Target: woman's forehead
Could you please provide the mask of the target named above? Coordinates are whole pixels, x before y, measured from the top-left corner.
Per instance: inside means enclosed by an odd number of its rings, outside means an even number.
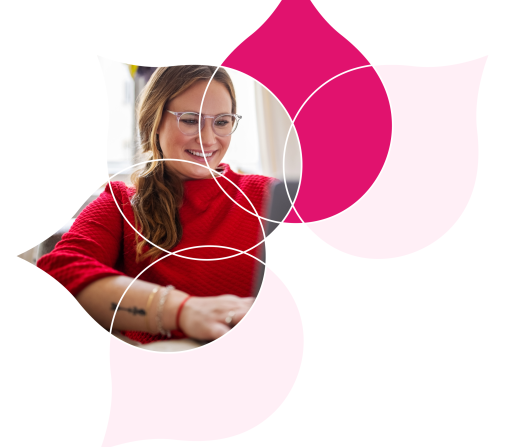
[[[204,94],[204,99],[202,113],[214,115],[222,113],[231,113],[232,105],[232,100],[228,90],[225,85],[217,81],[212,81],[207,89],[208,81],[198,81],[186,90],[170,101],[169,106],[172,111],[181,112],[186,111],[199,112]]]

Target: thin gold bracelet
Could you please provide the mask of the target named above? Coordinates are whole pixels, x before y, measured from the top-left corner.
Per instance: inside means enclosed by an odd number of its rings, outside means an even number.
[[[147,332],[151,333],[150,329],[149,318],[149,310],[154,297],[160,289],[160,287],[156,286],[152,291],[149,296],[147,300],[145,317],[146,321]]]
[[[157,326],[159,333],[169,338],[171,337],[171,331],[165,330],[162,325],[162,311],[166,300],[170,291],[175,289],[175,287],[171,285],[167,285],[164,291],[160,298],[156,316]]]

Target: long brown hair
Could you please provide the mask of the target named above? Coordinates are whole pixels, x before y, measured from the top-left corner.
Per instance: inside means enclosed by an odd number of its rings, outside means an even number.
[[[230,77],[224,69],[211,66],[188,65],[184,66],[163,67],[156,69],[139,97],[136,109],[139,135],[139,153],[148,155],[148,162],[132,175],[131,179],[136,189],[132,202],[136,225],[143,236],[154,244],[168,251],[179,243],[183,232],[178,212],[183,200],[183,184],[179,177],[163,162],[157,160],[164,158],[158,140],[157,131],[163,115],[165,104],[192,86],[195,82],[212,78],[226,86],[232,99],[232,113],[236,114],[236,99],[234,87]],[[153,246],[143,254],[144,247],[149,243],[136,235],[136,260],[139,262],[149,257],[153,260],[160,254],[160,250]]]

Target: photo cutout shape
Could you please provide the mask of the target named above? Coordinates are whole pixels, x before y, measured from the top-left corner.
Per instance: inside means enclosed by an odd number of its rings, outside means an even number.
[[[297,196],[302,172],[301,150],[297,133],[287,112],[280,102],[268,89],[252,78],[236,70],[207,66],[139,67],[101,59],[107,89],[109,106],[108,167],[109,179],[97,189],[62,228],[31,251],[33,262],[63,285],[99,324],[125,342],[144,349],[176,351],[198,347],[218,337],[216,333],[196,332],[190,335],[175,321],[164,330],[165,312],[172,312],[184,320],[188,304],[171,310],[159,291],[147,294],[144,302],[132,300],[140,283],[173,288],[193,298],[230,296],[251,303],[258,295],[263,283],[267,255],[264,241],[287,217]],[[116,288],[98,314],[85,289],[108,278],[119,275],[131,279],[122,290]],[[239,324],[247,312],[242,308],[239,312],[228,310],[222,322],[223,333]],[[186,75],[192,81],[183,86],[170,84]],[[129,326],[134,319],[146,321],[144,331],[136,324]],[[117,316],[125,321],[124,314],[131,323],[114,324]],[[172,227],[177,235],[170,244]],[[159,104],[151,99],[157,93]],[[99,287],[97,297],[103,293]]]

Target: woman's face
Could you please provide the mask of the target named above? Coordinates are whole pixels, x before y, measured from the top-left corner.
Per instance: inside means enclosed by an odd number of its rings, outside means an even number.
[[[192,136],[185,135],[179,130],[177,117],[165,111],[158,129],[159,140],[164,159],[178,159],[191,161],[197,164],[175,161],[165,161],[183,180],[211,178],[211,176],[206,164],[201,147],[199,134]],[[214,133],[212,119],[205,119],[204,127],[201,132],[202,145],[210,168],[216,169],[226,153],[230,144],[231,136],[219,137]],[[206,93],[202,110],[203,115],[217,115],[232,112],[232,101],[226,86],[219,82],[212,81]],[[166,104],[165,110],[170,110],[174,112],[194,112],[199,113],[202,99],[207,85],[207,81],[198,81],[182,93]]]

